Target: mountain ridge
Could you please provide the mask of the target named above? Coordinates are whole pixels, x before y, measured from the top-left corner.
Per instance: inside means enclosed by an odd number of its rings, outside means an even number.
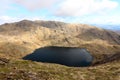
[[[119,42],[120,38],[119,38],[120,36],[119,35],[111,31],[100,28],[97,28],[97,27],[84,24],[71,24],[62,22],[48,21],[36,21],[38,22],[34,21],[24,20],[23,21],[12,23],[11,23],[0,25],[0,34],[4,34],[4,36],[7,32],[8,34],[6,35],[11,35],[9,34],[14,35],[21,34],[25,32],[25,33],[28,32],[32,32],[32,33],[38,30],[42,30],[42,29],[46,30],[50,32],[53,31],[54,33],[57,32],[68,35],[68,36],[72,35],[73,36],[77,36],[81,38],[81,39],[85,38],[83,39],[87,40],[86,37],[90,36],[90,38],[88,40],[96,39],[105,40],[109,42],[113,42],[119,44],[120,44],[120,40]],[[46,34],[48,33],[42,32]]]

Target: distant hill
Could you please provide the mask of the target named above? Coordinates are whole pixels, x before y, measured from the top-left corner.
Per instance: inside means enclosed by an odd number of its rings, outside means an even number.
[[[114,25],[108,25],[98,24],[94,24],[92,25],[100,27],[104,29],[105,29],[116,32],[116,33],[120,34],[120,24],[116,25],[118,24]]]
[[[120,24],[106,25],[108,24],[91,24],[95,26],[96,26],[109,30],[114,30],[112,31],[119,30],[120,30]]]
[[[116,30],[115,32],[119,34],[120,34],[120,30]]]

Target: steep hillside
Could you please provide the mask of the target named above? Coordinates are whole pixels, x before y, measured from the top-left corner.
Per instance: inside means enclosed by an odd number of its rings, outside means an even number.
[[[8,23],[1,25],[0,26],[0,80],[12,80],[14,79],[19,80],[17,79],[24,80],[119,80],[120,78],[120,69],[119,71],[120,63],[120,35],[114,32],[103,29],[88,25],[84,24],[71,24],[62,22],[48,21],[35,21],[23,20],[23,21],[12,23]],[[32,53],[37,49],[42,47],[46,47],[49,46],[55,46],[74,47],[85,48],[91,53],[94,58],[94,61],[93,61],[91,66],[87,67],[80,68],[70,67],[65,66],[56,64],[52,64],[29,61],[21,60],[21,59],[27,55]]]
[[[79,38],[77,39],[81,40],[86,41],[91,41],[97,39],[101,40],[106,41],[109,43],[114,44],[120,44],[120,36],[114,32],[102,29],[96,27],[83,24],[70,24],[61,22],[49,21],[32,21],[25,20],[18,22],[14,23],[10,23],[10,24],[7,23],[0,26],[0,34],[2,35],[13,36],[22,35],[31,34],[35,35],[33,34],[39,35],[39,38],[44,39],[53,39],[53,37],[57,38],[60,37],[55,34],[62,35],[66,38],[71,37]],[[28,36],[26,37],[30,37],[32,36]]]

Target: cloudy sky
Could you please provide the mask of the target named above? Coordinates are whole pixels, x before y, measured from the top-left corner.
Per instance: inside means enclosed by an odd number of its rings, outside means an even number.
[[[19,21],[24,19],[35,20],[52,20],[68,22],[78,23],[95,24],[120,24],[120,0],[1,0],[0,5],[0,24],[7,23],[5,22],[10,22]]]

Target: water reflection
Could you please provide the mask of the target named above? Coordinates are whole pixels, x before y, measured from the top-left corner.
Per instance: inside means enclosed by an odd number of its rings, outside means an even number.
[[[56,63],[69,66],[79,67],[88,66],[92,63],[93,59],[93,58],[89,52],[85,49],[78,48],[62,47],[48,46],[50,47],[46,47],[37,49],[32,53],[24,57],[23,59],[28,60],[36,61],[40,62],[55,63]]]

